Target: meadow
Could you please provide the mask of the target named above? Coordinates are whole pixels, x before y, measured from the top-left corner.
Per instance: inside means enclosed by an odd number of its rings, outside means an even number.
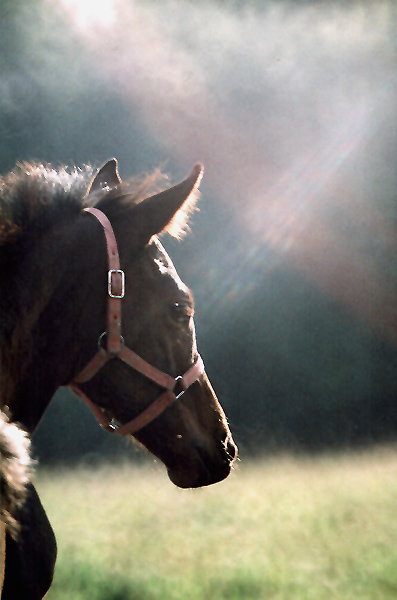
[[[170,483],[163,468],[157,464],[88,467],[59,471],[37,471],[36,484],[57,535],[59,554],[53,587],[48,594],[48,600],[384,600],[397,598],[397,447],[382,447],[368,451],[311,457],[277,456],[255,461],[241,461],[227,480],[210,488],[195,490],[179,490]]]

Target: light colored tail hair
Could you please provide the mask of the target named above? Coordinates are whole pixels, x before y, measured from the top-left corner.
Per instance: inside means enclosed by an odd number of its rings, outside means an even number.
[[[6,525],[7,529],[14,538],[18,533],[18,523],[15,517],[15,511],[24,501],[26,490],[26,486],[30,478],[32,466],[30,455],[30,440],[27,434],[16,424],[10,423],[6,415],[0,409],[0,518]]]

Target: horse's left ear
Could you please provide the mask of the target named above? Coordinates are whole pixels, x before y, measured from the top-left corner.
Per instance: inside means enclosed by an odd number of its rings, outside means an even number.
[[[176,237],[181,235],[186,224],[188,215],[194,206],[195,201],[198,195],[198,189],[203,173],[203,169],[202,165],[196,164],[191,173],[185,180],[174,186],[144,200],[137,205],[134,210],[134,222],[136,225],[139,243],[146,244],[152,236],[162,232],[167,231]]]
[[[100,190],[109,190],[115,187],[121,183],[118,171],[118,163],[116,159],[112,158],[105,163],[97,172],[91,181],[89,185],[87,190],[86,195],[90,194]]]

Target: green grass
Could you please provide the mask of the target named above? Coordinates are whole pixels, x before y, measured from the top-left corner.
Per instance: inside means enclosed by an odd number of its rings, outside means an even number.
[[[209,488],[197,490],[179,490],[169,482],[164,470],[131,465],[42,473],[37,476],[36,483],[57,535],[59,554],[54,583],[48,595],[49,600],[369,600],[395,599],[397,595],[397,448],[381,448],[371,452],[310,458],[279,457],[255,462],[241,462],[228,480]]]

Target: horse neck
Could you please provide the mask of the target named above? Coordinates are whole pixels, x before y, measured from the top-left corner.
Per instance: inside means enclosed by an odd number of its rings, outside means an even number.
[[[30,435],[34,432],[42,417],[55,392],[59,386],[55,381],[40,376],[40,371],[36,370],[37,377],[27,376],[16,384],[13,382],[10,387],[10,391],[6,404],[13,421],[18,422]]]
[[[25,322],[25,328],[18,324],[7,338],[7,343],[3,343],[0,356],[0,372],[2,397],[1,404],[7,408],[13,421],[19,422],[30,434],[34,431],[58,386],[54,371],[47,365],[40,364],[40,343],[35,347],[36,340],[31,335],[31,331]]]
[[[89,307],[85,295],[87,286],[82,285],[87,274],[94,270],[95,265],[89,264],[93,257],[83,256],[81,270],[76,275],[70,255],[70,248],[79,243],[79,239],[85,239],[72,227],[61,236],[58,236],[57,245],[46,244],[51,248],[45,253],[39,253],[20,268],[10,289],[4,289],[3,297],[7,297],[0,305],[0,323],[5,324],[5,331],[0,332],[0,373],[3,399],[1,403],[9,407],[12,419],[20,423],[31,433],[36,428],[50,401],[59,386],[69,383],[73,374],[74,363],[79,361],[79,355],[83,350],[79,347],[76,322],[98,311]],[[17,296],[17,308],[13,309],[13,295]],[[75,315],[80,306],[81,315]],[[73,296],[69,295],[72,288]],[[94,261],[99,262],[96,256]]]

